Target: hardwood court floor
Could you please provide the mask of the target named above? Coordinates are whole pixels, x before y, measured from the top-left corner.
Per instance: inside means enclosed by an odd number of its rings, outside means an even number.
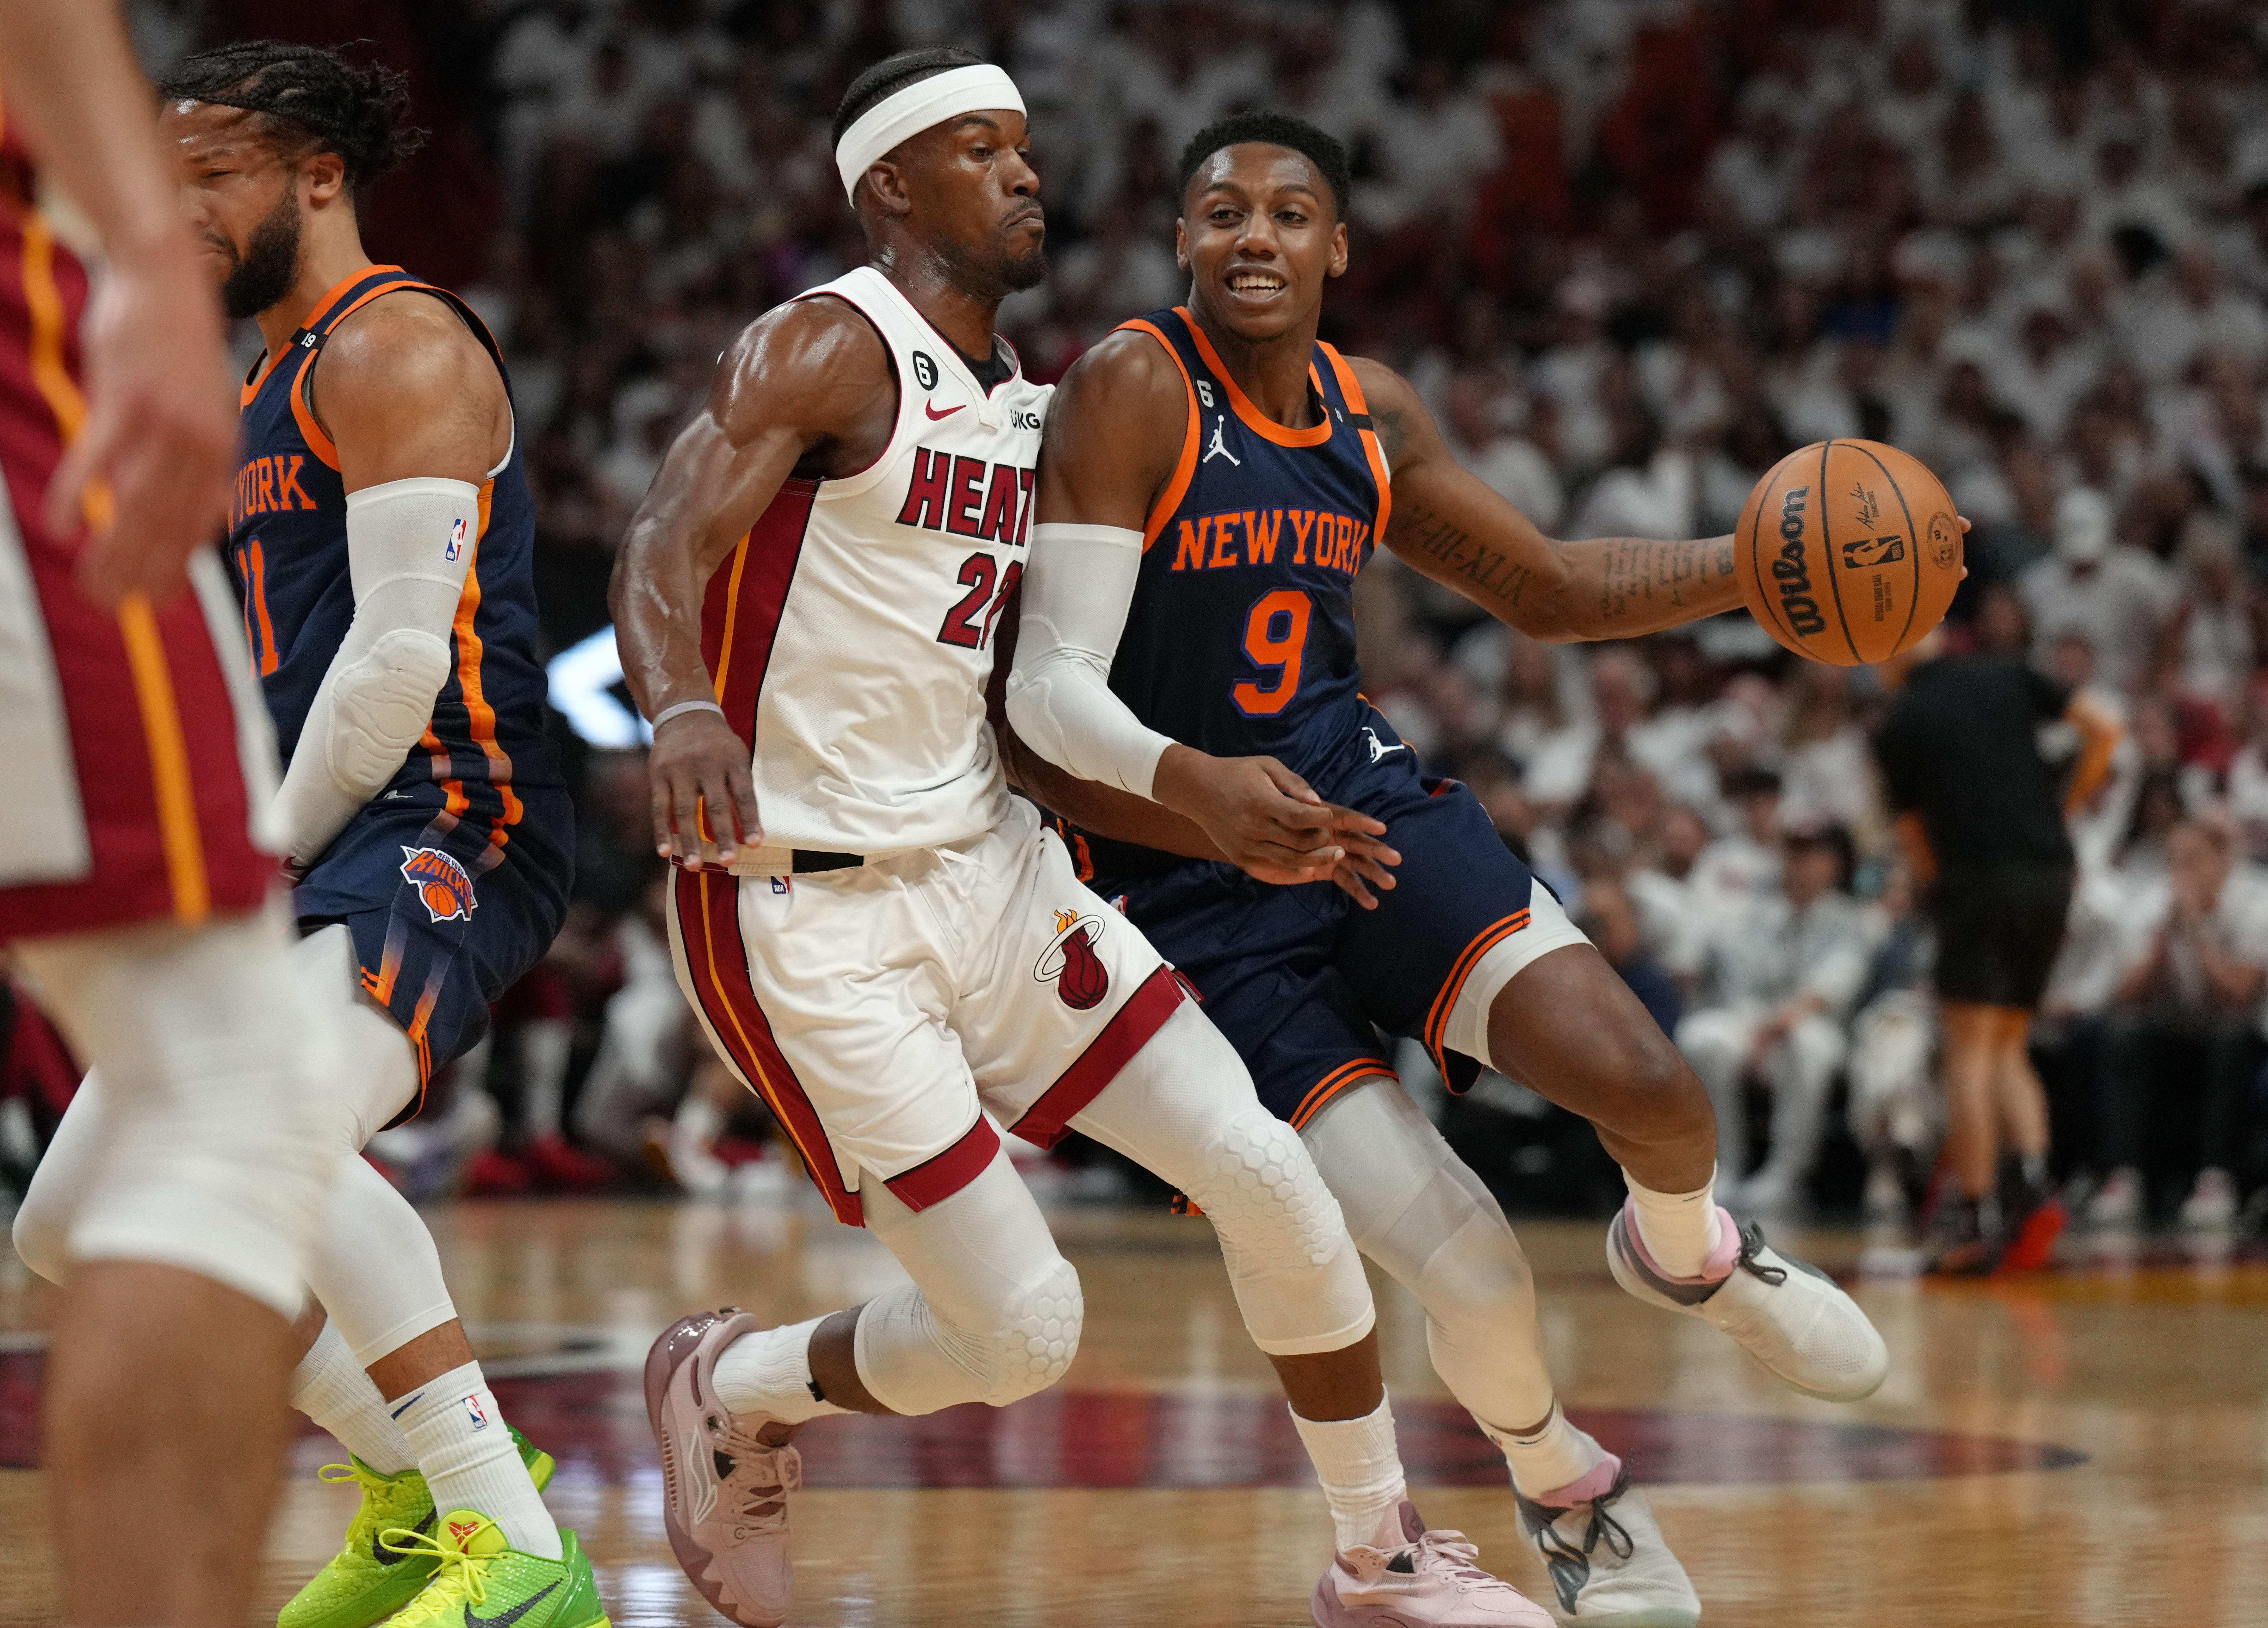
[[[1859,1293],[1891,1343],[1894,1374],[1874,1400],[1842,1409],[1786,1393],[1702,1324],[1652,1312],[1623,1296],[1603,1270],[1597,1226],[1526,1223],[1520,1228],[1538,1274],[1549,1352],[1572,1410],[1638,1464],[1666,1533],[1697,1582],[1711,1628],[2073,1628],[2268,1624],[2268,1263],[2152,1256],[2002,1284],[1867,1283]],[[926,1421],[822,1421],[804,1440],[811,1487],[797,1503],[799,1623],[815,1628],[1300,1627],[1329,1528],[1263,1360],[1243,1338],[1206,1224],[1156,1214],[1071,1211],[1057,1227],[1086,1285],[1083,1351],[1062,1389],[1005,1411],[965,1409]],[[798,1206],[740,1210],[608,1202],[459,1204],[432,1214],[446,1264],[508,1413],[562,1461],[549,1502],[585,1539],[617,1628],[716,1623],[669,1557],[634,1369],[653,1330],[688,1308],[735,1301],[770,1318],[801,1317],[866,1296],[898,1275],[873,1240]],[[1473,1535],[1491,1566],[1540,1597],[1549,1586],[1521,1546],[1499,1468],[1433,1379],[1415,1305],[1380,1281],[1388,1374],[1426,1518]],[[0,1249],[0,1464],[26,1462],[46,1291]],[[0,1470],[0,1625],[56,1620],[37,1470]],[[262,1599],[271,1610],[333,1548],[351,1499],[312,1477],[337,1450],[313,1436],[300,1444]],[[1788,1239],[1837,1271],[1856,1258],[1855,1235],[1816,1234]]]

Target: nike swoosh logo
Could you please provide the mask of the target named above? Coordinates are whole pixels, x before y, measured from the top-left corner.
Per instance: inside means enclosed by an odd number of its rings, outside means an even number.
[[[380,1535],[373,1534],[372,1541],[372,1552],[373,1560],[381,1566],[391,1566],[419,1551],[394,1549],[385,1544]],[[437,1517],[436,1511],[429,1510],[424,1518],[412,1529],[423,1536],[432,1526]]]
[[[475,1613],[469,1602],[463,1607],[463,1617],[468,1628],[508,1628],[553,1592],[559,1585],[556,1580],[509,1610],[492,1617],[483,1617]]]
[[[422,1391],[407,1398],[393,1410],[391,1417],[398,1421],[402,1413],[422,1398]]]
[[[931,403],[924,401],[924,411],[932,421],[943,419],[962,409],[965,404],[957,404],[940,412]]]

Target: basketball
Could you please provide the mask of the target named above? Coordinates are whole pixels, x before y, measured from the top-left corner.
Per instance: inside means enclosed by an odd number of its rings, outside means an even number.
[[[1746,502],[1735,536],[1735,568],[1750,614],[1781,644],[1810,659],[1845,667],[1876,663],[1914,644],[1942,620],[1963,574],[1962,534],[1952,500],[1939,480],[1918,460],[1889,446],[1856,438],[1816,443],[1789,454],[1760,480]]]

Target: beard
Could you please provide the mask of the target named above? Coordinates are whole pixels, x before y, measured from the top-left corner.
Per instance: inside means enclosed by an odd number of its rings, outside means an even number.
[[[296,281],[300,238],[301,220],[296,190],[288,187],[274,209],[254,228],[245,248],[222,286],[222,298],[229,318],[240,320],[254,317],[283,300]]]
[[[961,244],[939,245],[934,250],[952,286],[970,298],[996,300],[1038,286],[1047,276],[1049,265],[1043,241],[1020,254],[1007,252],[996,243],[977,247]]]

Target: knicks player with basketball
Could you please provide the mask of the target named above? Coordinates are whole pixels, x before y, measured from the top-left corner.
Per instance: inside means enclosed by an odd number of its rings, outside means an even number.
[[[922,1414],[975,1400],[1002,1407],[1055,1383],[1079,1345],[1081,1288],[1003,1149],[992,1118],[1044,1145],[1077,1128],[1174,1182],[1212,1219],[1249,1331],[1276,1365],[1332,1508],[1347,1603],[1323,1622],[1543,1625],[1541,1610],[1479,1569],[1457,1535],[1425,1531],[1407,1499],[1380,1375],[1372,1304],[1358,1256],[1298,1137],[1259,1106],[1246,1071],[1138,931],[1078,882],[1062,842],[1005,786],[985,704],[1003,615],[1028,557],[1035,472],[1050,390],[1027,381],[992,325],[1000,299],[1042,276],[1044,227],[1019,92],[1005,71],[954,50],[894,56],[853,82],[835,122],[838,172],[871,244],[871,262],[759,318],[723,357],[706,408],[674,442],[623,543],[613,589],[626,675],[656,733],[650,764],[657,845],[677,864],[667,912],[679,978],[719,1054],[770,1106],[839,1220],[872,1228],[912,1278],[855,1309],[770,1330],[733,1308],[684,1318],[654,1344],[645,1374],[674,1550],[704,1597],[750,1628],[783,1623],[791,1607],[787,1504],[800,1475],[794,1429],[823,1413]]]
[[[1062,818],[1093,880],[1191,981],[1252,1070],[1263,1101],[1302,1135],[1361,1249],[1424,1303],[1436,1369],[1507,1457],[1523,1529],[1548,1567],[1565,1622],[1690,1624],[1700,1603],[1619,1461],[1564,1418],[1544,1362],[1528,1268],[1498,1204],[1418,1109],[1379,1054],[1378,1028],[1420,1039],[1455,1089],[1488,1064],[1592,1120],[1630,1188],[1608,1242],[1614,1275],[1633,1295],[1720,1327],[1788,1385],[1830,1400],[1865,1397],[1883,1381],[1886,1349],[1861,1311],[1822,1274],[1773,1250],[1714,1202],[1714,1122],[1704,1087],[1618,976],[1503,843],[1469,791],[1422,775],[1410,749],[1359,693],[1351,603],[1352,578],[1380,544],[1532,637],[1632,637],[1741,605],[1732,539],[1555,542],[1453,460],[1412,387],[1385,366],[1317,343],[1323,284],[1345,269],[1348,159],[1336,140],[1302,121],[1251,112],[1203,130],[1184,151],[1178,255],[1192,278],[1189,306],[1128,323],[1079,360],[1058,389],[1041,460],[1039,506],[1005,708],[1019,781]],[[1329,887],[1298,874],[1321,845],[1344,848]],[[1307,821],[1324,799],[1360,816],[1320,835]]]
[[[350,1628],[453,1620],[469,1599],[532,1628],[583,1628],[604,1621],[586,1560],[546,1513],[533,1477],[550,1466],[505,1427],[455,1314],[431,1240],[409,1204],[359,1156],[368,1136],[418,1103],[430,1073],[480,1040],[490,1001],[547,950],[563,918],[571,873],[571,810],[544,726],[532,576],[533,515],[507,385],[493,340],[460,300],[364,253],[356,198],[414,144],[400,77],[316,48],[253,41],[189,58],[161,86],[160,134],[175,158],[180,200],[229,313],[257,322],[268,349],[245,383],[229,541],[246,635],[287,767],[273,807],[293,880],[300,965],[350,1041],[313,1103],[329,1145],[327,1214],[306,1277],[314,1294],[291,1399],[349,1447],[364,1499],[341,1552],[284,1610],[281,1628]],[[112,1082],[98,1069],[70,1108],[15,1225],[26,1261],[51,1275],[91,1181]]]

